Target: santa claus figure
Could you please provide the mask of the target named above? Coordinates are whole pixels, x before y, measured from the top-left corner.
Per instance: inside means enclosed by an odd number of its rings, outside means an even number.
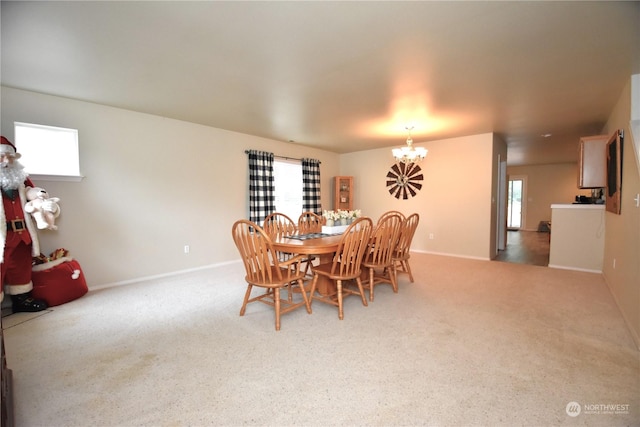
[[[0,239],[3,250],[0,254],[2,287],[0,287],[0,301],[4,297],[4,293],[11,295],[13,312],[34,312],[43,310],[47,308],[46,302],[31,297],[33,286],[31,279],[32,267],[32,257],[40,255],[39,245],[36,226],[30,215],[24,212],[24,206],[28,201],[26,195],[27,189],[34,186],[23,167],[18,161],[20,155],[13,144],[2,135],[0,146],[0,183],[2,203],[2,209],[0,213]],[[44,210],[58,209],[51,206],[43,206]]]

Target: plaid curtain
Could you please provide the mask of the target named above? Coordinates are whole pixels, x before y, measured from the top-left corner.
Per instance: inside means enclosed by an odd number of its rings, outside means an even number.
[[[320,215],[322,214],[320,184],[320,161],[315,159],[302,158],[302,165],[303,187],[303,211],[311,211]]]
[[[250,221],[261,224],[265,217],[275,211],[275,195],[273,169],[274,154],[255,150],[249,150],[249,216]]]

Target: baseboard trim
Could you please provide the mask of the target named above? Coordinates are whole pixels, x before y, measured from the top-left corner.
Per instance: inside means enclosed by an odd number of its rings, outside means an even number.
[[[420,250],[411,250],[411,252],[435,255],[445,256],[459,258],[470,259],[486,261],[490,261],[492,260],[488,257],[481,257],[465,255],[446,253],[430,251]]]
[[[617,307],[622,316],[622,317],[637,348],[640,352],[640,336],[638,331],[634,327],[634,326],[626,312],[623,309],[618,297],[611,287],[606,275],[602,274],[606,285],[609,292],[612,296]]]
[[[160,279],[197,271],[216,268],[223,266],[243,262],[239,259],[213,264],[161,274],[149,276],[145,276],[127,280],[102,284],[93,286],[89,286],[89,291],[92,291],[121,286],[142,282]],[[411,250],[411,252],[460,258],[480,260],[485,261],[491,261],[491,259],[487,257],[466,256],[464,255],[418,250]]]
[[[215,268],[236,263],[241,263],[240,259],[237,260],[229,261],[197,267],[188,269],[180,270],[158,275],[146,276],[128,280],[103,284],[89,287],[89,291],[98,290],[142,282],[160,279],[198,271]]]
[[[578,271],[591,273],[602,274],[602,270],[587,269],[575,267],[563,266],[559,265],[549,264],[548,267],[551,268],[567,270]]]

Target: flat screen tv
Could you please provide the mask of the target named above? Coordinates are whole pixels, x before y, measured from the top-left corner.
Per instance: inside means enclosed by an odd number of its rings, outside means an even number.
[[[606,171],[607,175],[606,200],[606,207],[607,211],[620,215],[621,209],[620,203],[621,199],[622,173],[623,141],[623,130],[616,130],[612,136],[608,140],[606,149],[607,157]]]

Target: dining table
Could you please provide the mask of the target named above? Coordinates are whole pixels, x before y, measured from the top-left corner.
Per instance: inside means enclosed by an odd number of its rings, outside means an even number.
[[[312,233],[308,234],[277,235],[272,237],[273,248],[278,251],[303,255],[312,255],[318,257],[321,264],[331,262],[342,238],[342,234]],[[319,276],[316,291],[322,295],[330,295],[336,293],[336,286],[334,282],[324,276]]]

